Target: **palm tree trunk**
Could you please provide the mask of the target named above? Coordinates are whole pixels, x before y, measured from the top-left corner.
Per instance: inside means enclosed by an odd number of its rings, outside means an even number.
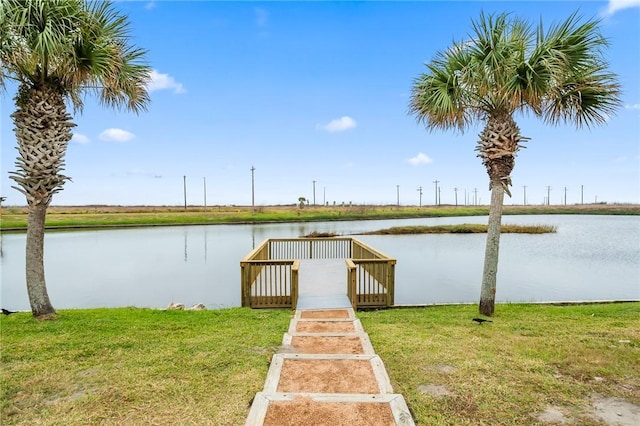
[[[28,223],[26,239],[26,277],[28,294],[33,316],[37,318],[44,318],[55,315],[55,311],[49,299],[46,287],[43,256],[44,252],[44,229],[47,205],[43,203],[36,204],[32,202],[28,208]]]
[[[511,184],[510,175],[515,164],[515,156],[520,148],[520,143],[527,139],[521,136],[519,128],[509,113],[504,111],[495,111],[488,119],[486,126],[481,133],[477,148],[479,155],[482,159],[490,179],[491,199],[481,292],[479,307],[479,313],[490,316],[494,313],[500,236],[504,194],[511,195],[508,188]]]
[[[484,315],[491,316],[494,312],[497,276],[499,253],[499,244],[501,232],[501,220],[503,207],[504,191],[504,187],[500,182],[492,184],[491,198],[485,254],[483,275],[479,307],[479,312]]]
[[[64,158],[68,143],[72,136],[71,128],[75,126],[71,121],[71,116],[67,113],[62,93],[58,90],[46,87],[33,87],[23,83],[16,98],[17,110],[11,115],[14,121],[19,155],[16,161],[17,172],[10,172],[12,179],[19,184],[13,187],[26,196],[28,207],[28,221],[26,243],[26,277],[28,294],[33,315],[40,318],[54,315],[55,311],[48,297],[45,280],[43,252],[44,246],[44,228],[46,212],[53,195],[61,190],[64,183],[68,178],[60,173],[64,170]]]

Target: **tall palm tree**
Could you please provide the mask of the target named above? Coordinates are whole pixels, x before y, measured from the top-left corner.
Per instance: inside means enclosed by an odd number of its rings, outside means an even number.
[[[46,212],[54,194],[60,191],[68,177],[62,174],[67,146],[72,136],[71,129],[75,126],[64,102],[69,102],[75,111],[81,111],[83,104],[82,97],[88,92],[96,94],[103,105],[132,111],[137,113],[145,109],[149,99],[146,87],[151,69],[142,62],[146,52],[129,44],[128,19],[116,11],[109,2],[76,0],[1,0],[0,5],[0,59],[2,67],[0,86],[5,90],[5,80],[17,80],[16,110],[11,116],[14,122],[19,154],[11,177],[17,184],[16,189],[25,195],[28,206],[28,227],[26,239],[26,280],[31,309],[34,317],[53,316],[55,312],[47,293],[43,262],[44,228]]]
[[[591,20],[581,23],[581,18],[575,13],[562,23],[554,25],[545,31],[542,25],[534,26],[507,13],[488,15],[482,13],[478,21],[472,21],[473,32],[468,40],[456,42],[447,50],[438,52],[432,61],[426,65],[427,71],[414,80],[409,111],[429,129],[453,129],[462,132],[475,121],[485,123],[476,148],[489,176],[491,193],[491,202],[479,310],[481,314],[492,315],[494,311],[499,244],[503,200],[505,191],[510,197],[511,175],[517,153],[528,138],[522,136],[513,116],[520,112],[532,113],[549,124],[574,123],[577,128],[605,123],[620,105],[620,89],[616,76],[607,70],[608,64],[602,55],[609,42],[601,34],[598,20]]]

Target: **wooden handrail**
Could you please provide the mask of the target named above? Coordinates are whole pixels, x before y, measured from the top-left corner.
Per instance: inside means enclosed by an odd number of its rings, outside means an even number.
[[[356,281],[357,267],[351,259],[346,259],[347,273],[347,295],[350,302],[354,310],[357,309],[357,279]]]

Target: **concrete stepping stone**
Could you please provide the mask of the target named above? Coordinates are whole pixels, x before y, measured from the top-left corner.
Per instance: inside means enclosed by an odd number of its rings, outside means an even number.
[[[246,426],[279,426],[312,424],[316,426],[326,425],[381,426],[391,425],[412,426],[414,422],[402,395],[394,394],[390,381],[382,360],[375,352],[367,334],[351,308],[297,310],[283,339],[280,352],[273,356],[263,391],[256,394],[246,421]]]
[[[377,395],[312,394],[263,393],[259,391],[254,400],[254,404],[245,425],[280,426],[297,426],[309,424],[316,426],[334,426],[338,425],[361,426],[415,426],[414,421],[402,396],[397,394]]]

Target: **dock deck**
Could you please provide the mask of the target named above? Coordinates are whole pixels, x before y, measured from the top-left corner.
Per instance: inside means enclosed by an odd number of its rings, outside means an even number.
[[[303,310],[314,309],[350,308],[351,304],[347,296],[347,279],[344,259],[311,259],[311,260],[300,260],[299,285],[299,292],[297,308]]]

